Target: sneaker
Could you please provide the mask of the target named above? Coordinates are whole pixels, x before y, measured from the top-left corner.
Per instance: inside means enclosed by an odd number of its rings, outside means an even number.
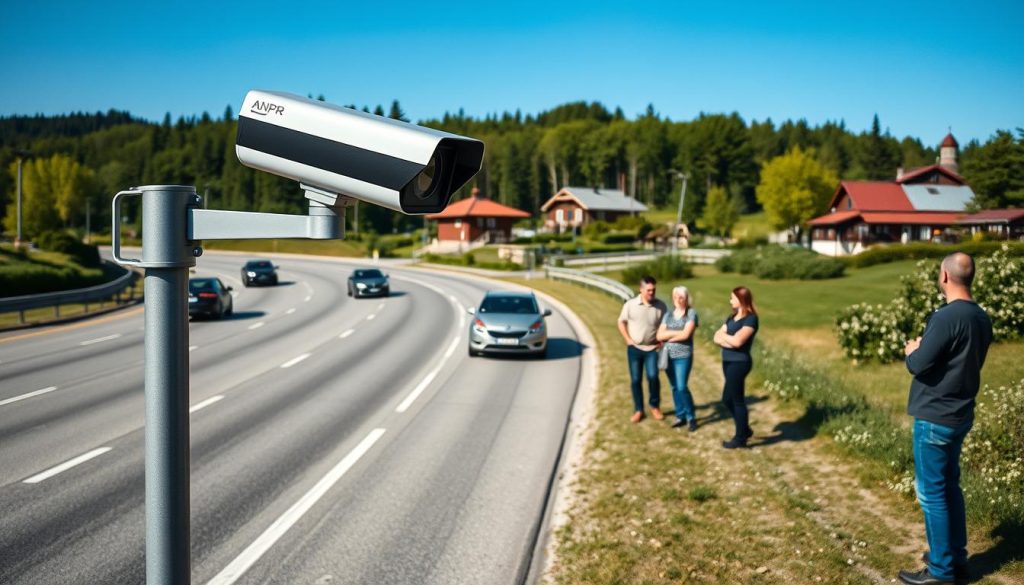
[[[633,423],[639,423],[644,417],[644,413],[641,411],[637,411],[631,416],[630,421]]]
[[[741,440],[734,438],[722,443],[722,448],[729,449],[744,448],[747,446],[745,440]]]
[[[952,580],[939,579],[930,573],[928,567],[916,572],[912,572],[904,570],[899,571],[898,577],[900,581],[908,585],[943,585],[947,584],[951,585],[956,581]]]
[[[672,428],[679,428],[685,425],[686,421],[682,419],[678,418],[671,424]]]
[[[692,433],[696,431],[698,429],[698,425],[696,419],[691,419],[689,422],[688,427],[688,431]]]
[[[665,417],[661,410],[657,407],[652,407],[651,409],[652,417],[656,420],[663,420]]]

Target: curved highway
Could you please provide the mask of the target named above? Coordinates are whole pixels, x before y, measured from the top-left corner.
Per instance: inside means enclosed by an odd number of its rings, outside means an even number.
[[[350,299],[344,283],[355,262],[279,256],[281,286],[243,289],[237,277],[245,256],[209,253],[198,260],[197,275],[216,275],[235,288],[235,314],[221,321],[193,321],[190,326],[192,583],[348,583],[385,584],[518,583],[526,574],[580,371],[581,345],[557,307],[549,319],[549,357],[543,361],[467,357],[465,307],[475,306],[489,285],[467,277],[396,267],[384,269],[392,276],[392,297],[381,299]],[[143,309],[139,307],[76,324],[0,336],[0,583],[144,583]]]

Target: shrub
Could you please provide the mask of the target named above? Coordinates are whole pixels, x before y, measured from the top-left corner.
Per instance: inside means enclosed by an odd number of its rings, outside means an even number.
[[[717,260],[715,265],[722,272],[737,272],[743,274],[753,274],[761,278],[773,280],[786,279],[799,279],[806,280],[836,278],[842,276],[846,267],[841,261],[799,248],[786,248],[779,246],[765,246],[760,248],[738,250]]]
[[[935,260],[920,260],[914,273],[903,277],[899,295],[886,305],[855,304],[841,311],[835,319],[835,332],[840,345],[847,357],[856,360],[874,360],[884,363],[902,359],[905,342],[922,334],[927,316],[945,304],[936,283],[939,262]],[[1024,259],[1010,256],[1010,249],[1005,245],[992,255],[976,258],[976,273],[972,290],[975,299],[992,320],[994,337],[998,339],[1012,339],[1024,336]]]
[[[602,243],[609,244],[632,244],[636,239],[636,234],[632,232],[610,232],[602,235],[599,239]]]
[[[608,233],[611,229],[611,225],[605,221],[599,220],[587,224],[583,229],[583,234],[588,237],[593,238]]]
[[[940,259],[953,252],[960,251],[975,256],[988,255],[1004,248],[1009,256],[1024,257],[1024,244],[1013,242],[971,241],[958,244],[944,245],[920,242],[874,246],[859,254],[842,258],[843,262],[852,267],[865,267],[883,263],[905,260]]]
[[[77,238],[66,232],[60,231],[49,231],[39,234],[34,240],[36,246],[44,250],[66,254],[83,266],[95,267],[100,265],[100,258],[97,246],[83,243]]]
[[[649,275],[661,282],[667,282],[687,278],[692,278],[693,274],[692,267],[687,263],[674,256],[665,255],[643,263],[631,266],[622,271],[621,281],[631,286],[639,282],[643,276]]]

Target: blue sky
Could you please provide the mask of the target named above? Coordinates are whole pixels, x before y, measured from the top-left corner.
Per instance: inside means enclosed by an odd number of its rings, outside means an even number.
[[[462,108],[471,116],[518,109],[531,114],[573,100],[596,100],[634,116],[652,102],[661,114],[676,120],[690,119],[702,112],[738,112],[746,119],[806,119],[813,124],[842,119],[853,130],[867,129],[875,112],[893,135],[919,137],[927,144],[937,144],[950,126],[961,143],[1024,124],[1024,2],[799,2],[568,2],[452,3],[438,2],[312,3],[290,2],[7,2],[0,20],[0,115],[122,109],[152,120],[208,112],[219,117],[229,103],[236,110],[247,89],[256,88],[325,95],[330,102],[387,106],[396,97],[414,121]]]

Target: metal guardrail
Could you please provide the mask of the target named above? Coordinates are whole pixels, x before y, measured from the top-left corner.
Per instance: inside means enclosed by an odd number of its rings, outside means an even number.
[[[635,292],[626,285],[608,278],[584,271],[564,268],[546,267],[545,271],[547,278],[571,281],[595,288],[612,295],[624,301],[636,296]]]
[[[619,267],[637,262],[645,262],[672,253],[668,251],[654,251],[642,250],[638,251],[603,253],[580,255],[557,254],[548,257],[548,262],[552,264],[560,262],[562,266],[569,267],[599,266],[606,270],[613,267]],[[722,249],[710,249],[684,248],[677,251],[678,256],[685,261],[695,264],[712,264],[719,258],[730,254],[732,250]]]
[[[0,313],[13,312],[17,311],[19,315],[19,323],[24,324],[25,320],[24,312],[27,310],[52,306],[54,310],[54,318],[60,318],[60,305],[81,303],[85,305],[85,312],[89,313],[89,303],[98,303],[102,309],[107,300],[113,298],[116,305],[135,300],[134,285],[139,276],[137,272],[128,270],[125,274],[110,282],[95,286],[71,290],[12,297],[0,298]],[[123,298],[124,289],[128,289],[127,297]]]

